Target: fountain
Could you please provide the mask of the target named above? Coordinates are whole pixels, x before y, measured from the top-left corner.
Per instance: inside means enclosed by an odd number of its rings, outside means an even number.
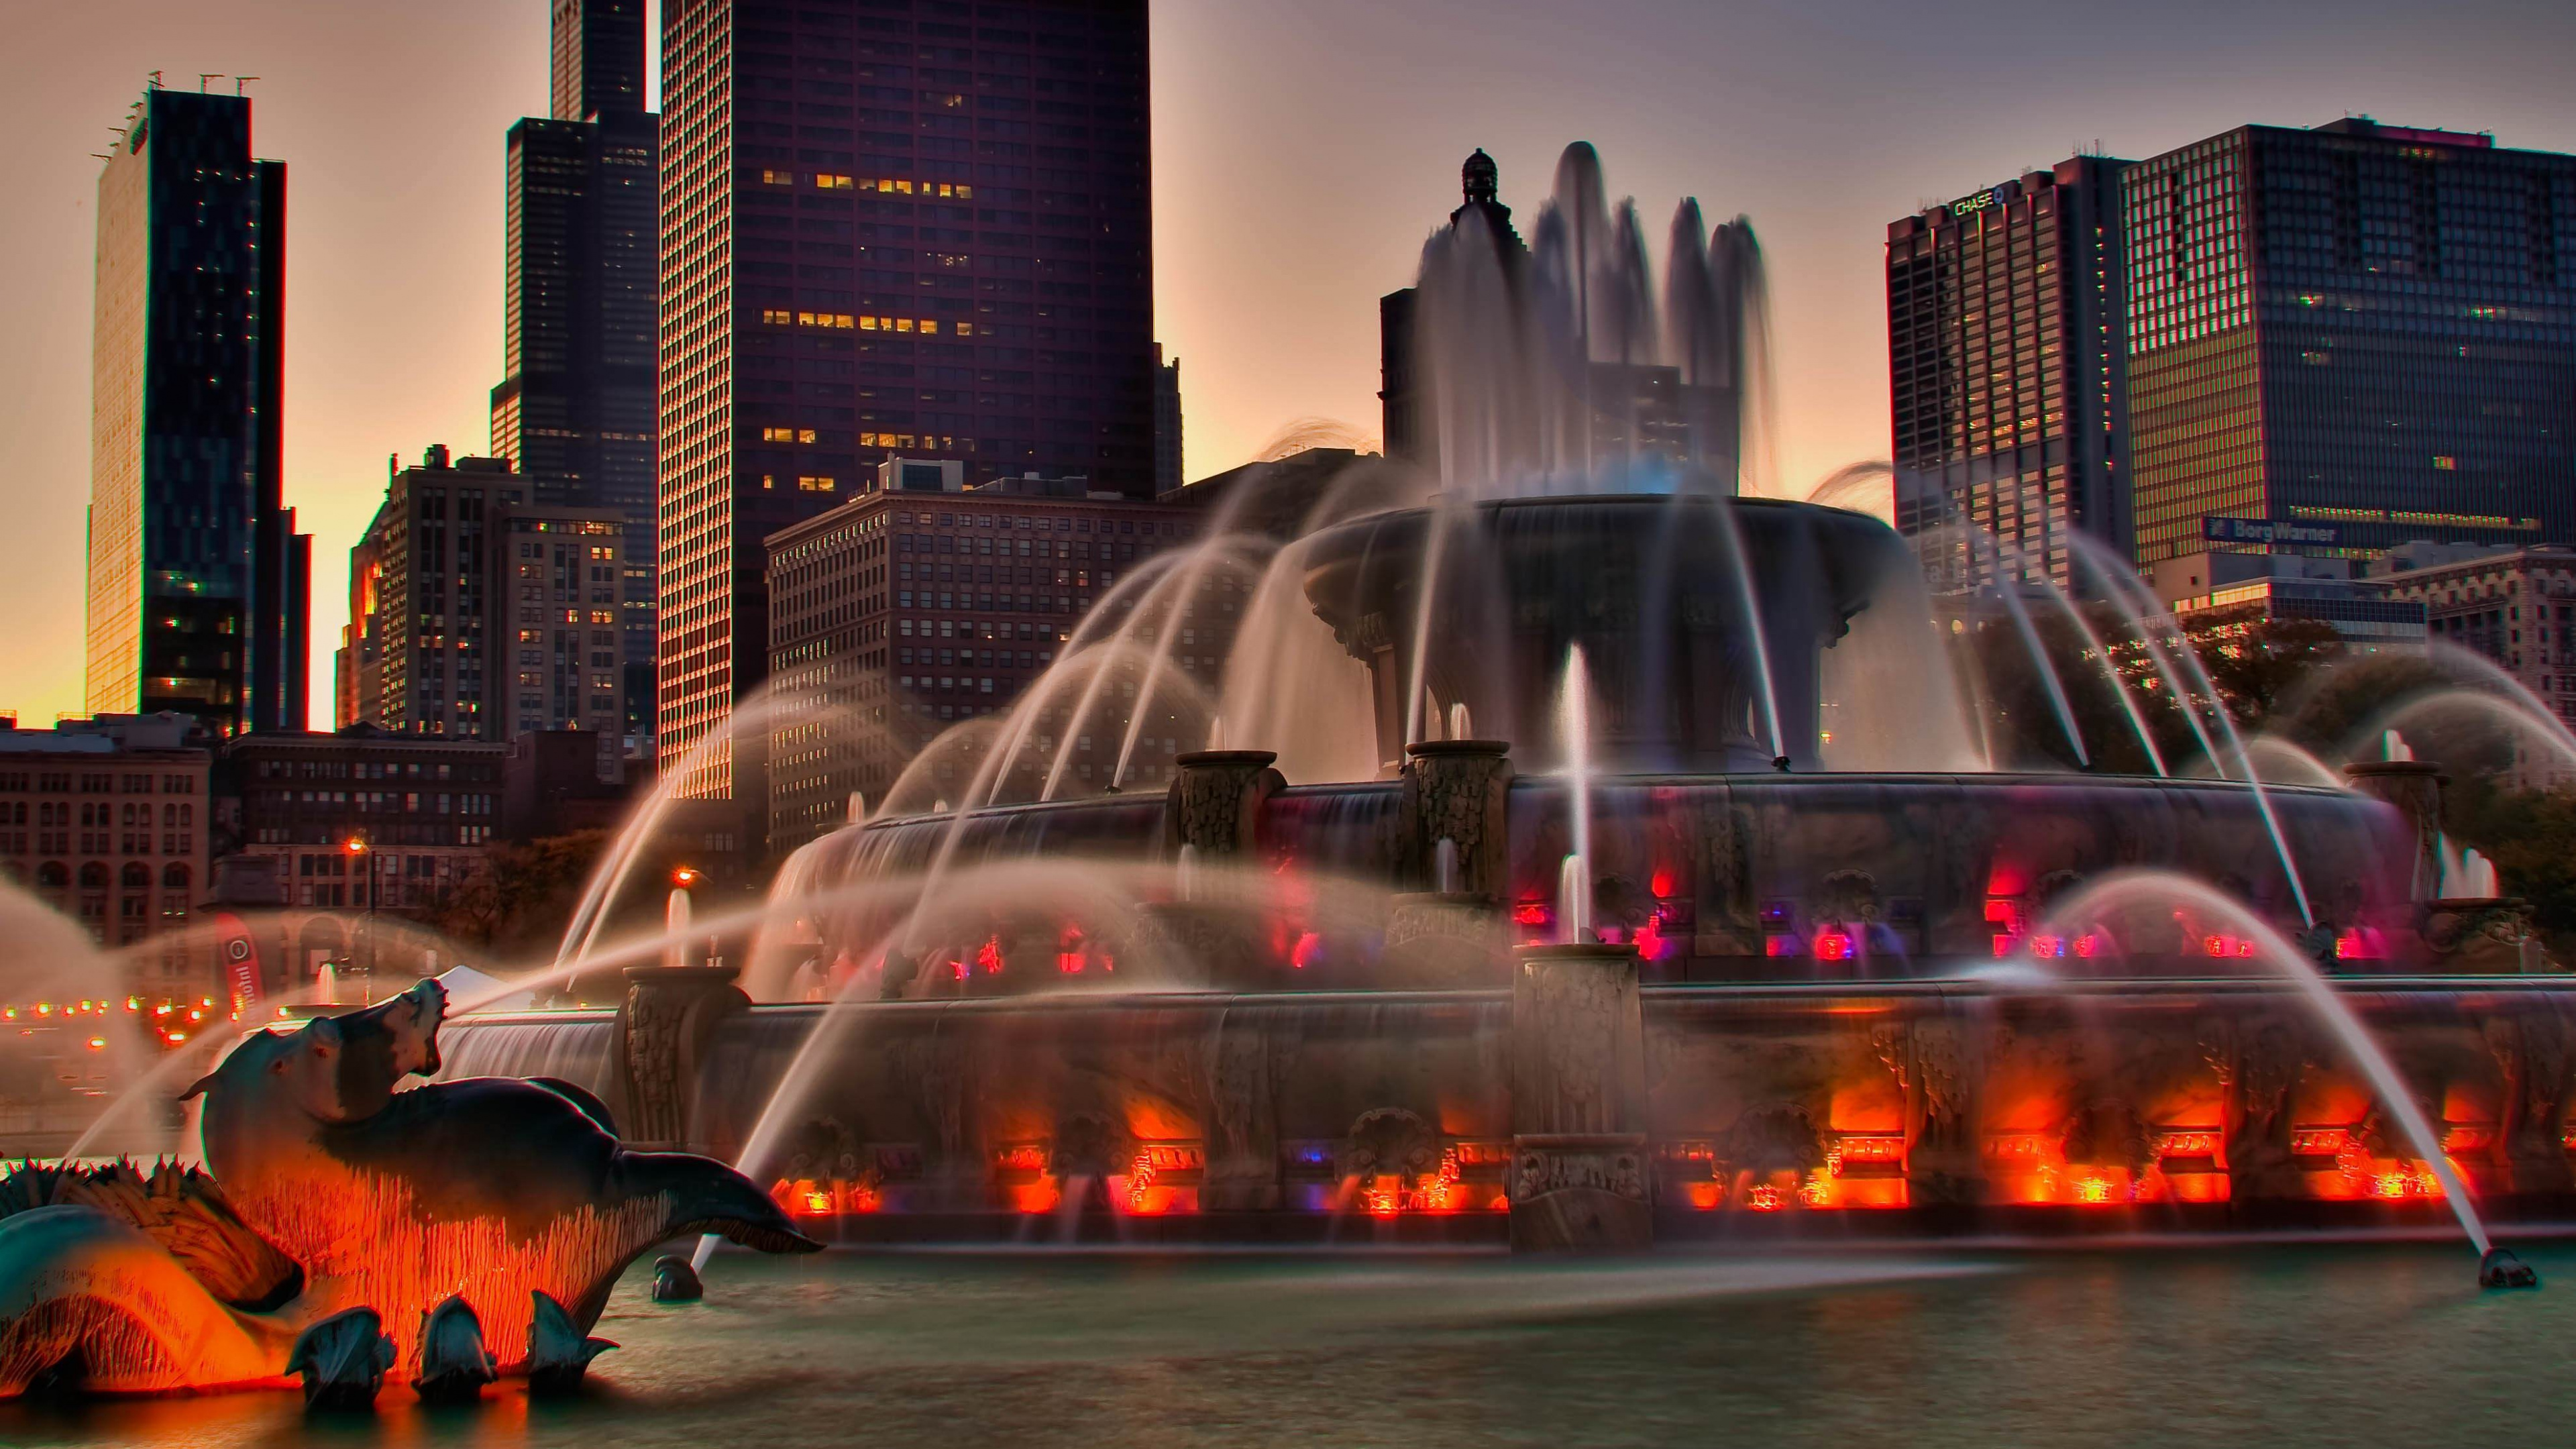
[[[1336,487],[1291,539],[1213,536],[1127,579],[1011,712],[963,724],[931,749],[967,777],[963,791],[907,781],[784,864],[765,918],[796,925],[755,952],[743,981],[638,981],[627,1010],[469,1017],[455,1035],[586,1034],[613,1102],[650,1104],[653,1140],[734,1160],[815,1235],[846,1241],[1211,1240],[1462,1241],[1548,1251],[1816,1232],[2173,1230],[2512,1223],[2576,1208],[2566,1137],[2576,1080],[2570,1001],[2485,862],[2445,853],[2439,771],[2390,739],[2340,771],[2286,741],[2239,731],[2185,637],[2114,559],[2078,549],[2075,579],[2039,599],[1933,600],[1909,543],[1872,515],[1741,492],[1764,445],[1760,252],[1740,222],[1705,243],[1695,203],[1677,213],[1659,301],[1633,205],[1605,205],[1597,157],[1578,147],[1524,247],[1475,162],[1460,213],[1427,245],[1413,310],[1416,394],[1436,468],[1370,467],[1373,510]],[[1182,616],[1231,631],[1223,696],[1188,705],[1210,748],[1176,753],[1167,791],[1122,794]],[[2038,731],[2074,768],[2015,770],[1964,647],[1972,614],[2029,660]],[[2201,747],[2198,773],[2168,766],[2140,703],[2160,692]],[[1105,782],[1069,775],[1065,740],[1116,742]],[[2077,696],[2099,684],[2119,711],[2087,735]],[[669,1292],[692,1292],[705,1251],[666,1263]],[[2102,767],[2126,729],[2150,774]],[[2152,899],[2109,892],[2142,871],[2171,887]],[[1264,500],[1226,515],[1296,516]]]

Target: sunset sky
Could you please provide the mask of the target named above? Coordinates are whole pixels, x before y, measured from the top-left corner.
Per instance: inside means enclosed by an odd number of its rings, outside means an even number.
[[[2246,121],[2308,126],[2359,111],[2395,123],[2493,131],[2504,146],[2576,151],[2575,4],[2558,3],[1904,4],[1883,0],[1477,0],[1159,0],[1153,61],[1158,336],[1182,364],[1189,478],[1243,461],[1288,422],[1322,416],[1378,432],[1376,297],[1408,282],[1425,233],[1455,204],[1458,161],[1480,144],[1500,161],[1504,201],[1533,213],[1566,141],[1598,145],[1613,195],[1633,194],[1656,229],[1684,193],[1715,216],[1750,214],[1770,259],[1782,428],[1778,491],[1802,493],[1818,476],[1888,450],[1881,243],[1889,219],[2089,147],[2140,158]],[[288,163],[286,493],[315,539],[314,725],[329,727],[331,650],[344,620],[347,552],[382,493],[386,455],[438,442],[481,452],[500,364],[503,140],[511,121],[546,104],[546,0],[133,0],[117,5],[0,0],[10,66],[0,110],[0,490],[12,516],[13,557],[0,583],[0,704],[35,724],[80,707],[84,508],[89,490],[89,329],[96,159],[151,70],[184,88],[202,71],[254,75],[256,149]]]

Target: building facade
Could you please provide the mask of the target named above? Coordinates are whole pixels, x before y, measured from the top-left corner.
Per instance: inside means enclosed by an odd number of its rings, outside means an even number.
[[[1085,475],[1103,490],[1149,497],[1154,487],[1155,409],[1146,7],[1142,0],[1035,0],[999,17],[934,14],[903,0],[842,0],[791,7],[722,0],[670,0],[663,8],[663,62],[659,749],[672,762],[705,744],[683,794],[732,801],[755,823],[765,803],[756,738],[735,743],[726,731],[733,704],[762,681],[771,647],[763,538],[844,502],[861,476],[895,453],[958,461],[972,481],[1029,471]]]
[[[627,519],[616,511],[548,507],[535,502],[541,481],[508,470],[506,459],[451,458],[444,446],[432,446],[415,468],[390,467],[386,498],[352,557],[353,607],[364,601],[371,611],[353,623],[354,646],[341,656],[352,677],[343,690],[357,703],[353,719],[397,735],[504,743],[530,731],[579,729],[620,737],[625,717],[621,689],[622,562]]]
[[[623,726],[628,754],[648,755],[654,729],[655,551],[659,224],[658,117],[644,109],[645,34],[643,0],[556,0],[552,14],[553,78],[550,117],[522,119],[509,132],[507,150],[504,379],[491,393],[491,452],[535,480],[534,503],[588,512],[613,511],[625,521],[618,600]]]
[[[2215,526],[2295,524],[2331,537],[2304,550],[2358,559],[2414,539],[2523,545],[2576,538],[2576,238],[2576,157],[2496,148],[2485,135],[2385,127],[2357,117],[2309,130],[2246,126],[2134,165],[2122,175],[2129,275],[2129,380],[2136,557],[2145,566],[2201,548]]]
[[[98,177],[94,305],[92,474],[87,569],[86,701],[93,712],[187,712],[222,737],[254,729],[302,728],[306,718],[310,543],[282,503],[280,459],[286,166],[253,158],[247,98],[155,88],[138,101]]]
[[[2403,548],[2391,552],[2374,577],[2391,598],[2418,603],[2425,611],[2430,638],[2485,656],[2514,677],[2560,719],[2576,724],[2576,547],[2558,545],[2499,550],[2480,556],[2422,563]]]
[[[998,480],[965,489],[958,469],[897,459],[879,469],[885,484],[768,539],[772,685],[798,703],[770,733],[768,830],[772,852],[784,852],[843,823],[853,793],[879,803],[926,743],[961,722],[1001,713],[1055,661],[1086,615],[1144,560],[1193,538],[1200,518],[1196,509],[1130,501],[1074,480]],[[1195,619],[1178,619],[1171,664],[1201,688],[1214,688],[1236,614],[1203,609]],[[1077,756],[1063,772],[1067,790],[1085,794],[1109,785],[1121,741],[1078,737],[1060,742]],[[1156,784],[1167,778],[1172,752],[1200,744],[1156,729],[1149,749],[1140,748],[1121,783]],[[952,797],[965,786],[962,760],[943,760]]]
[[[64,916],[74,919],[102,946],[123,947],[187,926],[207,884],[210,751],[194,717],[168,712],[147,716],[110,716],[60,722],[49,731],[0,726],[0,870]],[[158,959],[136,956],[134,989],[177,988],[190,968],[185,950]]]
[[[379,912],[419,916],[481,867],[501,817],[504,745],[401,737],[362,724],[336,733],[292,732],[246,737],[227,746],[217,773],[218,816],[214,845],[222,855],[271,861],[287,907],[365,911],[372,905]]]
[[[2126,447],[2124,271],[2119,179],[2127,161],[2080,155],[1889,224],[1886,251],[1896,524],[1917,539],[1932,577],[1948,587],[2071,578],[2070,537],[2081,532],[2102,539],[2124,557],[2130,552]]]

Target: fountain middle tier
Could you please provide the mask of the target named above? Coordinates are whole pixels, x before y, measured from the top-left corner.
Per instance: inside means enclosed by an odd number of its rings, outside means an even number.
[[[1794,769],[1883,765],[1959,768],[1971,762],[1963,719],[1928,631],[1932,617],[1912,555],[1894,532],[1868,516],[1799,503],[1676,493],[1452,502],[1372,516],[1319,532],[1302,553],[1305,595],[1345,649],[1368,668],[1383,774],[1399,766],[1405,748],[1463,704],[1477,732],[1513,740],[1525,768],[1553,771],[1564,764],[1553,695],[1570,648],[1585,652],[1598,710],[1596,768],[1712,771],[1765,769],[1781,757]]]
[[[2050,900],[2103,873],[2146,865],[2209,882],[2352,972],[2430,969],[2412,893],[2413,829],[2394,809],[2364,796],[2314,788],[2270,787],[2285,842],[2319,892],[2319,928],[2302,922],[2251,790],[2238,782],[2032,775],[1764,775],[1622,776],[1593,781],[1592,919],[1602,938],[1637,945],[1646,981],[1931,977],[2026,952],[2098,975],[2203,974],[2243,944],[2173,913],[2062,939],[2032,936]],[[914,908],[905,891],[878,889],[857,905],[832,899],[858,883],[900,882],[927,869],[953,820],[933,815],[855,826],[803,848],[781,874],[774,902],[812,901],[803,929],[772,933],[744,983],[756,1000],[834,992],[854,999],[988,996],[1128,983],[1228,989],[1372,989],[1502,982],[1508,961],[1498,948],[1446,953],[1428,965],[1403,947],[1420,937],[1490,927],[1491,943],[1553,940],[1572,822],[1561,778],[1513,777],[1500,745],[1465,741],[1420,745],[1399,781],[1282,788],[1250,804],[1249,851],[1213,880],[1233,879],[1224,959],[1164,950],[1154,977],[1118,973],[1157,944],[1124,939],[1135,904],[1178,906],[1174,844],[1161,797],[1115,797],[994,809],[966,819],[933,910],[940,961],[877,966],[887,936]],[[1008,887],[1015,861],[1087,861],[1133,889],[1136,899],[1088,912]]]

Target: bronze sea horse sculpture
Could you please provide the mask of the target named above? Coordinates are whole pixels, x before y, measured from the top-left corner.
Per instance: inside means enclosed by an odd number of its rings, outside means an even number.
[[[0,1180],[0,1397],[39,1388],[106,1393],[153,1393],[280,1380],[303,1329],[354,1309],[373,1309],[405,1370],[417,1370],[422,1318],[453,1295],[471,1306],[503,1371],[526,1369],[533,1294],[546,1294],[581,1334],[597,1322],[619,1273],[656,1243],[708,1231],[768,1253],[817,1251],[764,1192],[730,1167],[693,1154],[630,1152],[619,1144],[604,1106],[576,1086],[543,1080],[470,1079],[395,1089],[405,1077],[436,1072],[445,991],[429,980],[377,1006],[252,1035],[184,1095],[203,1096],[204,1173],[165,1164],[146,1177],[123,1164],[92,1170],[28,1166]]]

